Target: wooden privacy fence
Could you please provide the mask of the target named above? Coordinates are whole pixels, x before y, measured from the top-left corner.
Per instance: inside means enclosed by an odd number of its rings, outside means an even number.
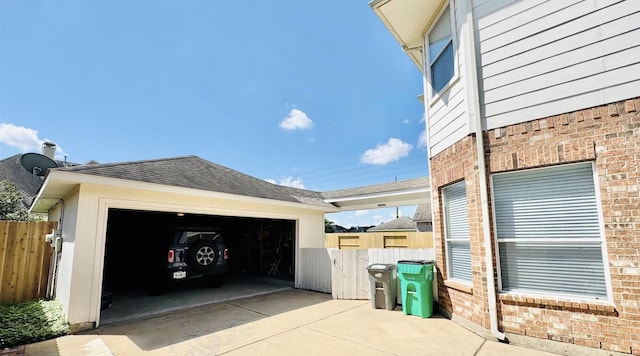
[[[369,299],[370,295],[369,288],[369,274],[367,267],[371,264],[377,263],[388,264],[394,264],[402,260],[435,260],[435,248],[390,248],[348,249],[324,248],[301,248],[299,257],[301,262],[298,272],[299,281],[298,288],[331,293],[334,299]]]
[[[388,248],[384,249],[331,250],[332,269],[331,274],[332,286],[331,290],[334,299],[370,299],[370,288],[368,266],[375,263],[386,264],[395,264],[399,261],[404,260],[435,260],[435,250],[432,248],[412,249],[398,248]],[[401,296],[398,292],[398,302],[401,303]]]
[[[432,232],[400,231],[393,231],[391,232],[375,232],[353,233],[325,233],[325,247],[329,248],[348,249],[388,248],[434,248]]]
[[[12,304],[45,297],[46,295],[52,250],[51,245],[45,241],[45,235],[57,227],[57,222],[32,222],[0,221],[0,304]]]
[[[331,251],[335,249],[317,248],[301,248],[299,257],[302,262],[298,271],[298,277],[299,283],[298,288],[322,292],[327,293],[331,293],[332,283],[331,275],[332,271]]]

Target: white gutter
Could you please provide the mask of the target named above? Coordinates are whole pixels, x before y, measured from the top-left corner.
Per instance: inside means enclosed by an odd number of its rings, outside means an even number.
[[[430,188],[415,188],[417,189],[392,191],[388,192],[376,193],[357,195],[347,196],[332,198],[325,198],[324,202],[332,204],[337,203],[370,199],[391,198],[400,196],[400,197],[404,196],[430,192]]]
[[[466,92],[469,103],[468,107],[469,111],[469,120],[475,130],[477,155],[481,203],[481,208],[485,255],[485,264],[490,321],[490,331],[499,341],[505,341],[506,335],[498,330],[498,325],[496,291],[494,276],[493,259],[493,246],[490,228],[487,177],[486,163],[484,151],[484,143],[482,121],[479,100],[478,75],[476,64],[475,35],[471,0],[462,0],[463,9],[466,13],[466,23],[463,27],[465,43],[465,47],[463,50],[465,54],[465,68],[467,79],[465,84],[467,88]]]

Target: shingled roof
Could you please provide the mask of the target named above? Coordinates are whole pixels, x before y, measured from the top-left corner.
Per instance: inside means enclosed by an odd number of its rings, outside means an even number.
[[[325,199],[341,198],[367,195],[406,190],[428,187],[430,186],[428,178],[424,177],[422,178],[408,179],[408,180],[385,183],[361,187],[336,190],[321,193]]]
[[[417,206],[417,207],[413,217],[413,220],[417,222],[432,222],[432,215],[431,204],[421,204]]]
[[[368,229],[367,232],[394,231],[417,231],[416,224],[414,220],[408,217],[399,217],[395,219],[390,221],[389,221]]]
[[[42,178],[33,176],[33,174],[24,169],[20,161],[22,154],[18,154],[4,159],[0,161],[0,182],[6,180],[12,183],[22,195],[23,203],[27,208],[30,205],[33,198],[42,184]]]
[[[208,161],[196,156],[185,156],[181,157],[116,163],[94,164],[54,169],[58,171],[69,172],[134,181],[188,188],[252,197],[323,206],[332,206],[324,202],[320,193],[312,191],[281,186],[247,175],[226,167]]]

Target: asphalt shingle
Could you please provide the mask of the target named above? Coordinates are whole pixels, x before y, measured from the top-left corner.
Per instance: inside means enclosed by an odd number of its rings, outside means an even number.
[[[327,199],[350,197],[398,191],[422,188],[430,186],[428,177],[424,177],[422,178],[418,178],[380,184],[361,187],[329,191],[321,193],[325,199]]]
[[[323,201],[321,193],[277,185],[208,161],[196,156],[181,157],[117,163],[83,165],[73,167],[57,168],[62,171],[150,183],[188,188],[260,198],[324,206],[328,204]]]

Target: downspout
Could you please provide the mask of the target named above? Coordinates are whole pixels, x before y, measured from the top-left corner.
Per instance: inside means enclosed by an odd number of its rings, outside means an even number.
[[[465,39],[464,57],[465,61],[465,70],[468,77],[466,81],[467,95],[470,123],[474,125],[476,140],[476,147],[478,159],[478,168],[480,191],[482,220],[484,243],[488,302],[489,306],[490,322],[490,331],[498,340],[503,341],[506,339],[506,335],[498,330],[497,301],[495,282],[494,277],[492,240],[490,228],[487,177],[486,163],[484,151],[484,143],[481,112],[480,107],[479,98],[478,75],[476,58],[475,37],[475,29],[473,17],[471,0],[463,0],[464,6],[466,13],[466,24],[463,28]]]

